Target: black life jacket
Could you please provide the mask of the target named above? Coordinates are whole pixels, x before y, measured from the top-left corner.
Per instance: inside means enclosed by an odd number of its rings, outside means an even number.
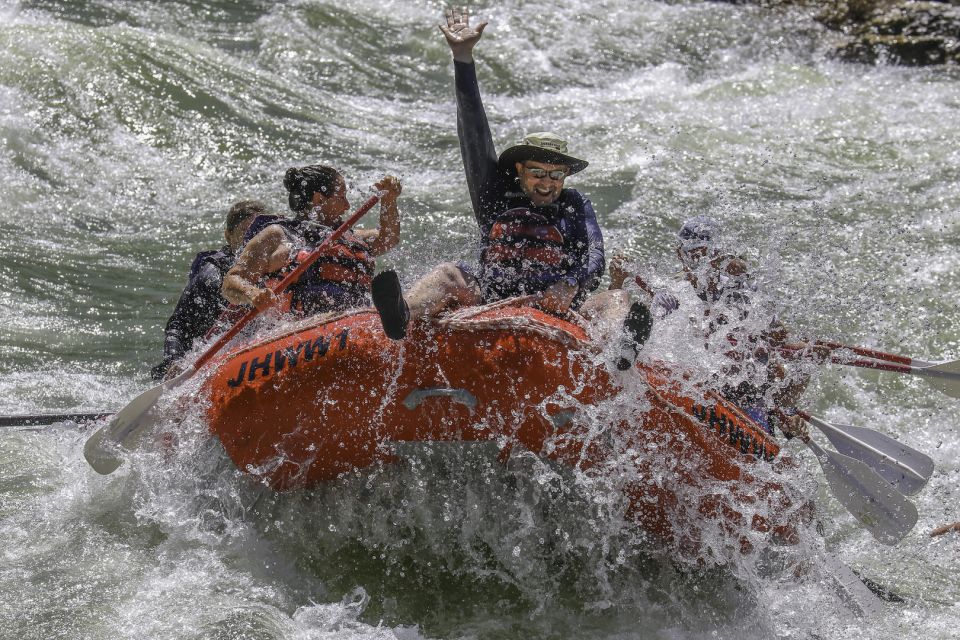
[[[565,230],[567,226],[556,205],[545,207],[516,207],[505,211],[498,216],[485,235],[480,258],[481,268],[481,282],[487,297],[501,298],[540,292],[564,277],[573,263],[568,247],[568,239]]]

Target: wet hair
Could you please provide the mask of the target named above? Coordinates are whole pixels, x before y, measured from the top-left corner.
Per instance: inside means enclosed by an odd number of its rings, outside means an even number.
[[[306,212],[310,207],[314,194],[318,192],[325,196],[330,196],[334,191],[341,176],[339,172],[332,167],[323,165],[310,165],[299,168],[291,168],[286,171],[283,183],[288,192],[288,200],[290,209],[299,214]]]
[[[226,233],[231,233],[243,222],[247,219],[268,213],[266,205],[259,201],[255,200],[245,200],[234,203],[229,209],[225,219],[225,229]]]

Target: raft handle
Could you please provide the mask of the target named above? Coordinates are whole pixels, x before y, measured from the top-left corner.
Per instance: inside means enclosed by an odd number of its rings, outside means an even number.
[[[434,397],[439,397],[448,398],[467,407],[473,412],[478,404],[476,397],[471,393],[465,389],[442,387],[433,387],[429,388],[416,389],[410,392],[403,401],[404,406],[410,410],[416,409],[424,400]]]

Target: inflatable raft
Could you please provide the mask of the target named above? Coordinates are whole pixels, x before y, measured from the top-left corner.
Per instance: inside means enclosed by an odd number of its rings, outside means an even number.
[[[772,465],[780,450],[775,440],[715,393],[704,393],[662,364],[641,364],[628,373],[615,372],[598,358],[583,328],[533,309],[511,307],[462,311],[398,343],[384,337],[376,314],[368,308],[327,320],[305,321],[291,330],[224,353],[205,384],[209,400],[209,426],[238,468],[281,490],[305,487],[393,458],[395,442],[494,441],[505,455],[519,447],[590,474],[615,474],[629,499],[629,514],[652,533],[670,539],[689,538],[691,519],[713,519],[732,531],[746,527],[793,537],[786,515],[795,511],[777,481]],[[638,408],[636,412],[614,411],[608,424],[599,424],[591,409],[608,403]]]

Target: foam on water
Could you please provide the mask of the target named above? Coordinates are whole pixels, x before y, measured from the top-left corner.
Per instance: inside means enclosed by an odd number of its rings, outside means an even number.
[[[95,476],[80,453],[92,426],[7,430],[0,437],[0,633],[20,638],[419,638],[596,637],[600,638],[953,637],[957,625],[957,536],[929,540],[926,531],[957,518],[960,406],[917,379],[834,367],[814,368],[804,405],[832,421],[876,428],[932,455],[938,470],[916,501],[921,515],[916,530],[894,549],[877,545],[827,492],[816,463],[795,440],[784,447],[800,466],[783,472],[794,498],[817,500],[823,538],[809,525],[799,546],[766,550],[762,538],[745,531],[757,551],[744,556],[706,523],[703,553],[692,558],[648,538],[622,518],[631,465],[616,459],[606,475],[555,466],[519,451],[504,465],[487,446],[410,446],[395,465],[378,466],[311,490],[276,495],[236,469],[206,432],[195,381],[166,399],[163,429],[177,434],[178,447],[147,446],[111,477]],[[379,264],[398,268],[406,285],[437,262],[471,256],[477,241],[457,149],[449,51],[436,29],[444,5],[434,1],[163,2],[34,0],[0,5],[0,348],[0,405],[6,413],[117,409],[149,384],[145,373],[159,359],[162,329],[195,251],[219,245],[222,214],[232,201],[254,197],[283,212],[281,177],[287,167],[321,160],[344,168],[355,204],[386,171],[402,177],[403,245]],[[555,5],[513,1],[473,7],[490,25],[478,50],[480,81],[498,149],[532,130],[557,129],[592,166],[569,182],[592,198],[609,248],[623,250],[643,273],[681,298],[681,310],[658,324],[644,354],[715,374],[724,364],[717,351],[703,353],[686,311],[700,304],[676,274],[675,232],[694,213],[719,218],[728,248],[751,261],[761,289],[757,304],[801,332],[939,360],[960,356],[960,169],[960,86],[956,70],[845,66],[824,57],[831,40],[801,9],[606,0]],[[858,618],[830,585],[826,550],[908,599],[870,622]],[[587,410],[589,437],[608,437],[607,424],[644,409],[634,401]]]

